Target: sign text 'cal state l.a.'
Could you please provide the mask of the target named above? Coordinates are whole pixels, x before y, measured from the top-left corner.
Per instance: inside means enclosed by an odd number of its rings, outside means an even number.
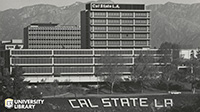
[[[173,105],[173,100],[171,99],[153,99],[149,100],[148,98],[100,98],[99,101],[95,101],[91,99],[87,99],[81,98],[83,99],[68,99],[68,101],[70,105],[73,109],[90,108],[95,108],[102,107],[106,108],[113,107],[139,107],[143,108],[152,106],[153,103],[153,107],[159,108],[168,107],[172,107]]]

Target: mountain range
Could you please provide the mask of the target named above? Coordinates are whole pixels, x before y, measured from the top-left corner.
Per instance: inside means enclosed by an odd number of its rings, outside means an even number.
[[[185,47],[195,48],[200,47],[200,3],[192,4],[181,4],[169,2],[164,4],[157,4],[147,5],[146,9],[151,10],[151,42],[152,48],[159,47],[161,43],[166,42],[170,42],[179,44]],[[80,25],[80,11],[85,9],[85,3],[79,2],[75,2],[74,4],[67,6],[59,7],[52,5],[46,4],[42,4],[24,7],[19,9],[9,9],[4,11],[0,11],[0,40],[19,39],[23,39],[23,28],[27,26],[32,23],[58,23],[62,25]],[[97,2],[111,2],[113,1],[107,0],[100,0]]]

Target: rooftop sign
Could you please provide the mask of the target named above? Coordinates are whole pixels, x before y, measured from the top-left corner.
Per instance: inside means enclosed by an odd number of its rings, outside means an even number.
[[[92,4],[92,8],[95,9],[109,9],[107,8],[114,9],[119,9],[121,7],[117,4]]]
[[[86,9],[90,10],[99,9],[105,9],[110,10],[108,9],[123,10],[145,10],[145,5],[143,4],[116,4],[102,3],[91,3],[86,5]]]

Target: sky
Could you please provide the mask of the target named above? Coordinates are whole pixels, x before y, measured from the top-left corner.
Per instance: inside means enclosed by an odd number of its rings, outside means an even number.
[[[0,0],[0,11],[6,10],[11,8],[13,9],[17,9],[21,8],[25,6],[29,6],[37,4],[50,4],[58,6],[65,6],[70,5],[76,2],[77,1],[77,2],[81,2],[85,3],[91,1],[95,1],[97,0]],[[148,5],[151,4],[165,4],[167,2],[181,3],[185,4],[200,3],[200,0],[112,0],[113,2],[118,3],[128,3],[132,4],[137,3],[143,3]]]

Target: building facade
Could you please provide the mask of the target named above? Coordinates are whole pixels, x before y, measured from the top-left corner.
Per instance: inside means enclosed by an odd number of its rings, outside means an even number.
[[[22,39],[11,39],[13,40],[5,41],[1,41],[0,46],[0,50],[4,50],[17,49],[22,49],[23,47],[23,43]]]
[[[80,31],[80,27],[75,25],[61,25],[49,23],[34,23],[28,26],[29,27],[24,28],[24,48],[27,49],[80,49],[81,47],[81,40]]]
[[[12,72],[13,67],[14,67],[18,66],[23,68],[24,72],[24,76],[26,80],[30,81],[30,83],[35,83],[44,81],[47,82],[54,82],[52,81],[57,80],[60,82],[97,82],[98,80],[95,74],[97,72],[99,65],[100,67],[103,63],[101,59],[103,58],[100,57],[110,55],[119,57],[122,61],[123,65],[125,68],[121,71],[124,77],[129,77],[131,73],[130,72],[130,68],[136,63],[140,63],[140,61],[136,60],[141,54],[143,55],[147,53],[148,57],[152,57],[152,59],[150,63],[160,65],[159,60],[162,56],[157,49],[142,50],[124,49],[57,49],[53,50],[43,49],[14,49],[9,51],[9,60],[6,61],[9,62],[10,68],[10,72]],[[170,52],[169,51],[169,56],[171,56]]]
[[[85,10],[81,12],[81,43],[82,43],[81,47],[84,49],[135,49],[150,48],[150,10],[146,10],[145,5],[143,4],[119,4],[99,3],[88,3]]]

